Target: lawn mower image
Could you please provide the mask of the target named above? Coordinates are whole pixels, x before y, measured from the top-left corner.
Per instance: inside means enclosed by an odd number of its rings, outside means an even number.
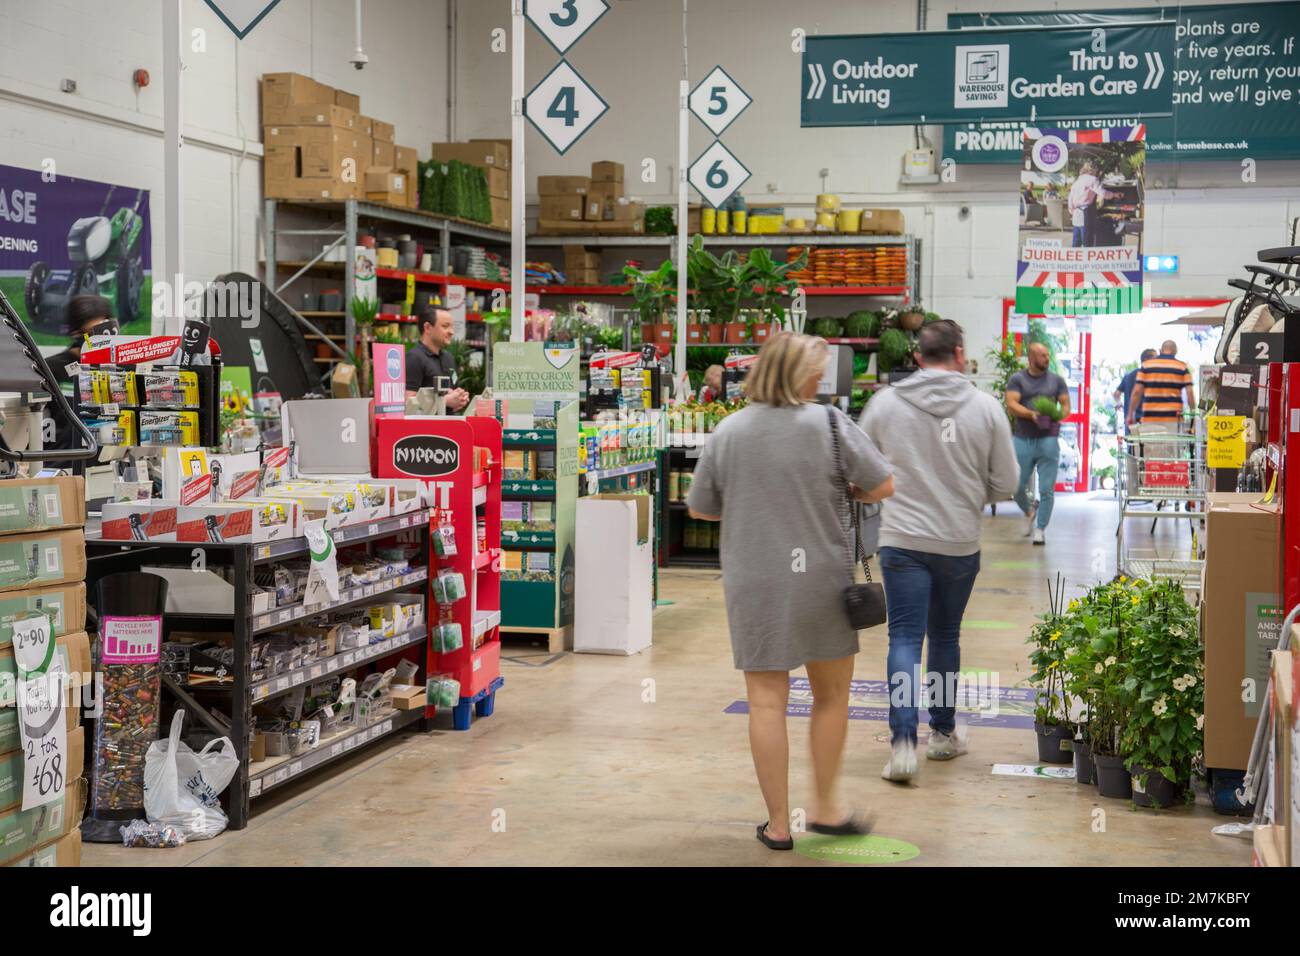
[[[68,231],[67,250],[71,267],[53,270],[46,262],[38,261],[30,267],[24,286],[24,303],[32,328],[48,333],[63,334],[64,314],[68,299],[81,294],[102,295],[111,300],[119,323],[123,325],[140,317],[144,273],[142,255],[143,221],[138,212],[145,190],[139,190],[133,207],[122,207],[109,219],[106,214],[116,187],[110,186],[98,216],[77,219]]]

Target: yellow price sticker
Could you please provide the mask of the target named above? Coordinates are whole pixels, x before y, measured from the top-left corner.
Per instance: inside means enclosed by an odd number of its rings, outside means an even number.
[[[406,293],[405,300],[407,308],[405,313],[409,315],[415,299],[415,274],[408,272],[406,276]]]
[[[1245,438],[1246,416],[1212,416],[1207,419],[1207,466],[1211,468],[1240,468],[1245,460]]]

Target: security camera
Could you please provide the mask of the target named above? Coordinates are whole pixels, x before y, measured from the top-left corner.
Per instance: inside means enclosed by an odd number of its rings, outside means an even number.
[[[971,208],[967,205],[963,205],[959,207],[958,215],[960,220],[964,221],[971,215]]]
[[[365,68],[369,61],[368,57],[359,46],[351,56],[349,61],[357,71]]]

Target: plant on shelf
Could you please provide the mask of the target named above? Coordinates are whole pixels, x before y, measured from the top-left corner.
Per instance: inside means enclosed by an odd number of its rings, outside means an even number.
[[[735,320],[743,297],[753,293],[753,270],[749,262],[741,259],[735,250],[728,250],[720,258],[704,248],[702,236],[697,235],[693,239],[687,255],[688,281],[696,309],[708,312],[708,337],[710,342],[717,343],[726,340],[734,344],[745,341],[745,328]]]
[[[880,317],[876,312],[869,310],[859,310],[852,313],[843,320],[844,335],[853,338],[874,338],[878,336],[880,329]]]
[[[887,328],[880,334],[879,347],[878,368],[880,372],[889,372],[911,366],[913,362],[914,341],[907,333],[897,328]]]
[[[671,260],[664,260],[656,269],[647,271],[632,265],[623,266],[623,274],[629,281],[628,294],[634,298],[641,319],[643,335],[646,341],[657,341],[664,338],[671,343],[672,325],[665,320],[666,311],[677,284],[676,270]]]
[[[384,341],[376,336],[374,328],[381,304],[375,299],[355,296],[351,299],[350,307],[353,317],[362,361],[359,367],[361,394],[371,394],[371,380],[372,372],[370,358],[370,346],[373,341]]]
[[[765,247],[757,247],[749,254],[748,261],[750,272],[749,280],[754,291],[754,300],[761,312],[756,325],[770,327],[775,324],[783,327],[786,314],[783,302],[790,294],[788,273],[801,271],[807,266],[808,250],[803,249],[796,260],[778,263]]]

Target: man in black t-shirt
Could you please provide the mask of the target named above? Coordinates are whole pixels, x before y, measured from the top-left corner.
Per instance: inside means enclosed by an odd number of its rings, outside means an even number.
[[[1054,490],[1059,464],[1059,422],[1033,408],[1034,399],[1042,397],[1059,402],[1062,419],[1071,415],[1068,385],[1062,377],[1050,371],[1050,354],[1045,344],[1036,342],[1030,345],[1027,353],[1028,367],[1012,375],[1006,385],[1006,407],[1014,419],[1013,442],[1021,470],[1019,485],[1015,500],[1027,517],[1025,534],[1036,546],[1045,544],[1044,532],[1050,520],[1054,501]],[[1034,501],[1029,482],[1037,472],[1039,500]]]
[[[455,335],[451,312],[430,306],[420,313],[420,342],[406,351],[406,396],[412,398],[421,388],[436,387],[445,397],[446,410],[450,413],[461,412],[469,402],[469,394],[459,387],[454,357],[445,351]]]

